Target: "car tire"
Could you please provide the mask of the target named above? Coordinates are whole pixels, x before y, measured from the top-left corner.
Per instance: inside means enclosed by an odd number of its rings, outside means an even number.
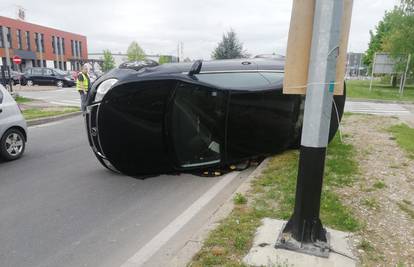
[[[27,80],[26,83],[27,86],[33,86],[34,84],[32,80]]]
[[[15,160],[21,157],[23,154],[25,150],[25,139],[23,134],[20,130],[16,129],[9,129],[9,130],[5,132],[5,133],[0,140],[0,154],[2,158],[8,161]]]
[[[58,81],[57,80],[56,85],[58,88],[63,88],[64,86],[64,82],[62,81]]]

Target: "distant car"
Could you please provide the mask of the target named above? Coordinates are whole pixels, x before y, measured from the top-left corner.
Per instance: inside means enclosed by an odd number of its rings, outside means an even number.
[[[25,119],[24,119],[18,106],[14,99],[2,85],[0,85],[0,157],[6,160],[14,160],[20,158],[23,154],[25,149],[25,145],[27,141],[27,127]]]
[[[13,83],[13,85],[19,84],[21,80],[23,73],[16,71],[11,71],[11,76]]]
[[[91,88],[88,98],[85,118],[90,146],[98,159],[104,166],[112,170],[133,176],[183,172],[197,172],[225,168],[230,165],[278,153],[290,147],[298,147],[300,143],[304,104],[304,95],[283,95],[284,59],[276,58],[257,58],[255,59],[223,60],[189,63],[172,63],[151,67],[143,65],[132,69],[127,67],[114,69],[100,77]],[[335,134],[342,116],[345,100],[345,95],[334,97],[335,102],[332,108],[330,141]]]
[[[44,68],[36,67],[34,68],[30,68],[25,71],[22,77],[22,84],[27,86],[38,85],[55,85],[59,87],[70,87],[75,85],[75,81],[72,76],[65,71],[59,69],[51,68]]]

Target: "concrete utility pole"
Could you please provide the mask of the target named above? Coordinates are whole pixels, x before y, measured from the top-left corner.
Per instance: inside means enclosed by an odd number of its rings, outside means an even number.
[[[279,236],[276,248],[283,248],[328,258],[329,252],[329,239],[319,217],[321,195],[325,162],[326,148],[328,143],[332,103],[335,85],[337,56],[338,56],[341,31],[341,23],[344,7],[344,0],[316,0],[313,23],[313,28],[305,106],[298,172],[294,213]]]

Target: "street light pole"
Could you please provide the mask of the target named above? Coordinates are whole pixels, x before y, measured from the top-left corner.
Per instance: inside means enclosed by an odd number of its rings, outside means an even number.
[[[326,232],[319,217],[321,195],[325,162],[326,148],[328,143],[331,114],[336,74],[336,63],[339,50],[342,17],[344,6],[344,0],[316,0],[310,58],[308,73],[308,81],[306,94],[304,118],[301,143],[294,212],[279,236],[276,248],[283,248],[328,258],[329,252],[329,240]]]

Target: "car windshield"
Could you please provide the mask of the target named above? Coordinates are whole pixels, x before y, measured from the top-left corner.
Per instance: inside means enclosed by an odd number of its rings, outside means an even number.
[[[283,79],[283,73],[271,72],[231,72],[225,73],[201,73],[196,75],[199,81],[211,84],[217,86],[230,89],[247,88],[265,87],[275,83],[281,82]]]

